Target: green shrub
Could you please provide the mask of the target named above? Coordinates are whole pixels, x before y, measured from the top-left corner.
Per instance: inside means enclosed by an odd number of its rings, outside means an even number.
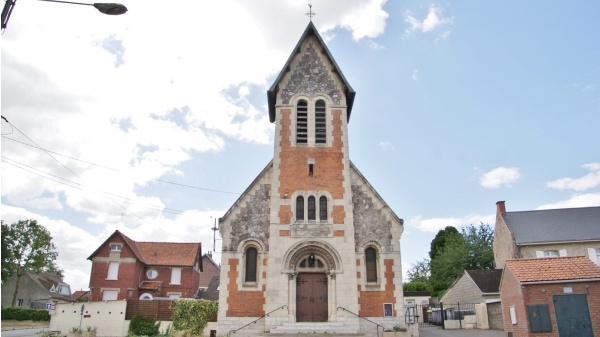
[[[158,336],[160,323],[151,318],[145,317],[138,314],[133,317],[130,323],[129,327],[128,336]]]
[[[1,312],[2,320],[14,320],[23,321],[27,320],[36,321],[50,321],[50,317],[48,311],[44,309],[32,309],[20,307],[2,307]]]
[[[174,302],[173,315],[173,330],[181,331],[184,336],[202,336],[204,328],[206,327],[208,320],[216,316],[218,312],[218,302],[201,299],[181,299]]]

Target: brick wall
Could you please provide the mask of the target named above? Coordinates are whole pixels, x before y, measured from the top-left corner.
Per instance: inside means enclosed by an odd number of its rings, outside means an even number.
[[[359,299],[358,299],[360,307],[359,315],[365,317],[383,317],[383,303],[396,303],[396,299],[394,295],[395,285],[393,281],[394,277],[393,265],[394,261],[393,259],[385,259],[384,262],[385,270],[384,274],[385,282],[385,289],[378,291],[371,291],[362,288],[364,287],[358,284]],[[394,306],[394,311],[393,316],[397,316],[398,307]],[[359,264],[361,260],[357,260],[357,264]],[[357,277],[361,277],[360,272]]]
[[[520,285],[510,270],[511,269],[505,268],[503,278],[501,292],[505,331],[512,332],[514,337],[558,337],[558,328],[553,299],[555,295],[565,295],[564,288],[568,287],[572,288],[572,294],[583,294],[587,295],[588,307],[593,330],[595,334],[600,333],[600,282],[581,282],[549,284]],[[527,305],[532,304],[548,304],[552,327],[552,332],[542,333],[530,333],[529,321],[527,313]],[[513,325],[510,318],[509,307],[514,305],[517,316],[517,324]]]
[[[333,199],[343,199],[345,190],[343,184],[344,178],[343,149],[341,141],[341,125],[342,111],[338,109],[331,109],[333,120],[333,130],[328,136],[333,138],[333,144],[329,147],[307,147],[291,146],[294,141],[290,137],[290,113],[283,114],[282,108],[281,129],[280,155],[279,195],[291,194],[298,190],[311,191],[328,191]],[[313,176],[308,176],[308,158],[315,158]]]
[[[230,269],[228,273],[229,284],[226,286],[229,293],[227,298],[228,308],[226,315],[228,317],[259,317],[264,315],[264,309],[265,299],[264,294],[265,290],[263,285],[262,290],[252,291],[240,291],[237,282],[239,274],[238,268],[240,261],[239,259],[228,259]]]
[[[119,289],[118,299],[120,300],[127,299],[128,293],[128,289],[133,288],[133,292],[132,297],[136,299],[139,295],[137,291],[139,276],[141,272],[141,267],[139,263],[135,262],[120,262],[119,265],[118,276],[117,280],[107,280],[109,261],[94,261],[92,263],[92,270],[90,276],[90,281],[91,301],[102,301],[102,289]]]

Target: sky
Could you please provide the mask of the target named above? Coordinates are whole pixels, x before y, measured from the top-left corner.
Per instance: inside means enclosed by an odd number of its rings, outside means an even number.
[[[57,262],[72,290],[88,289],[91,263],[87,258],[117,229],[136,241],[202,242],[204,252],[215,250],[215,260],[220,261],[220,240],[211,229],[273,157],[274,124],[269,123],[266,94],[309,22],[307,0],[257,0],[179,1],[123,0],[129,11],[122,16],[106,16],[88,6],[19,0],[1,38],[1,108],[2,112],[1,217],[5,223],[34,218],[50,231],[59,254]],[[600,1],[456,1],[314,0],[312,19],[350,85],[357,93],[349,125],[350,159],[405,224],[400,246],[404,271],[427,256],[432,238],[445,226],[493,225],[497,201],[506,201],[507,212],[554,208],[600,206]]]

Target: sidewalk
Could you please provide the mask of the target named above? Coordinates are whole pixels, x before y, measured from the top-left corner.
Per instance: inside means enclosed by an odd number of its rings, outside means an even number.
[[[422,337],[501,337],[505,336],[504,331],[496,330],[489,330],[473,329],[468,330],[464,329],[448,330],[444,330],[440,328],[430,327],[426,328],[421,328],[419,331],[419,336]]]

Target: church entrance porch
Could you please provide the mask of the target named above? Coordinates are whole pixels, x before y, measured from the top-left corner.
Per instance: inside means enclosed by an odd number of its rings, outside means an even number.
[[[326,273],[299,273],[296,278],[296,322],[326,322],[328,319],[328,279]]]

